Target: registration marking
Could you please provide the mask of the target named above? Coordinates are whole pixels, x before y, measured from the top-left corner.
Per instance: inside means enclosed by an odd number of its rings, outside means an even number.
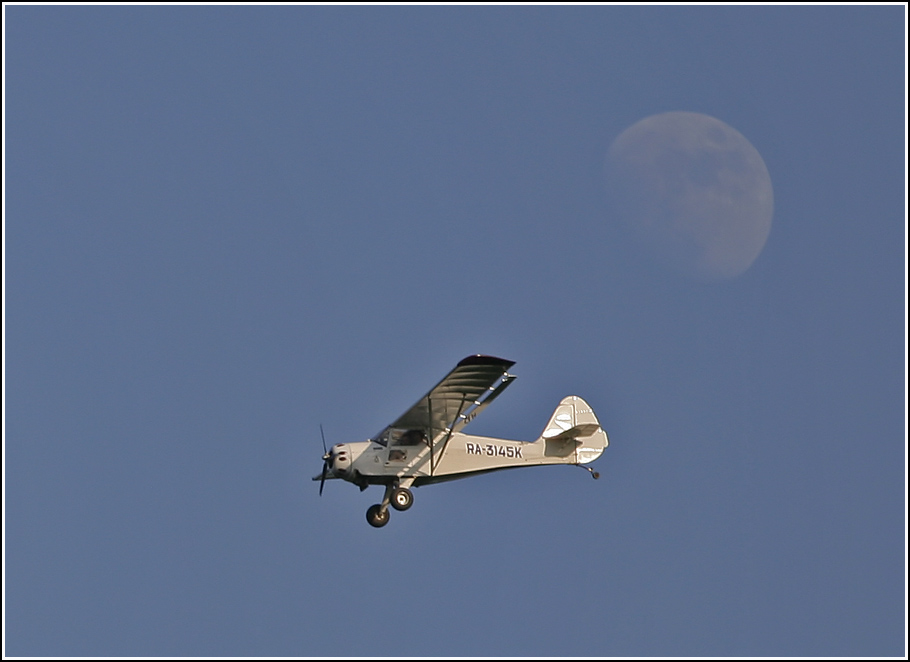
[[[481,445],[466,441],[465,448],[467,454],[482,455],[493,457],[497,456],[509,458],[519,458],[523,459],[521,452],[521,448],[517,446],[492,444]]]

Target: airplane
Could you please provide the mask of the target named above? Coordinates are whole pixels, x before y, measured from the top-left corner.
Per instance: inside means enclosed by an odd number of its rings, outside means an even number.
[[[572,395],[562,399],[537,441],[529,442],[468,435],[460,431],[500,395],[516,377],[508,372],[515,362],[491,356],[478,354],[466,357],[419,401],[388,426],[366,441],[336,444],[326,451],[323,433],[323,469],[313,480],[320,482],[319,496],[327,479],[341,479],[357,485],[362,491],[372,484],[386,487],[381,503],[370,506],[365,515],[369,524],[378,528],[386,525],[390,519],[389,505],[400,512],[411,508],[414,499],[411,488],[512,468],[557,464],[577,465],[589,471],[596,480],[600,474],[586,465],[601,456],[609,441],[592,408],[582,398]]]

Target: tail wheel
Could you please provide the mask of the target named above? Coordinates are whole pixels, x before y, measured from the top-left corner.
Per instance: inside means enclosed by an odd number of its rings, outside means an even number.
[[[375,504],[367,510],[366,516],[368,523],[374,527],[378,528],[382,527],[388,523],[390,516],[388,510],[382,508],[381,504]]]
[[[410,508],[413,504],[414,498],[410,490],[406,488],[398,487],[391,494],[390,504],[398,511],[404,511]]]

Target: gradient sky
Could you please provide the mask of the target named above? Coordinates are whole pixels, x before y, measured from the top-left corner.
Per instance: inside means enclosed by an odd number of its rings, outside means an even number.
[[[5,519],[5,655],[16,656],[720,656],[902,656],[906,654],[906,398],[905,6],[609,7],[123,7],[4,6],[5,90]],[[627,243],[605,205],[604,157],[613,139],[638,119],[674,109],[709,114],[741,132],[763,156],[774,186],[775,214],[765,251],[741,277],[711,285],[688,282],[654,266]],[[330,443],[365,439],[404,412],[463,357],[479,352],[515,360],[516,383],[466,430],[471,433],[534,440],[562,396],[576,393],[591,403],[611,438],[596,482],[576,467],[537,467],[416,489],[414,507],[377,531],[363,517],[382,492],[333,481],[318,498],[322,423]]]

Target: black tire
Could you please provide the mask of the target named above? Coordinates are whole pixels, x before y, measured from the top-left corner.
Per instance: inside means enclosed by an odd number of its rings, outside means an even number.
[[[402,512],[408,510],[413,504],[414,499],[410,489],[400,487],[393,490],[391,495],[390,504],[397,510]]]
[[[385,526],[388,522],[390,518],[388,510],[382,508],[381,504],[375,504],[367,510],[366,516],[368,523],[374,527],[379,528]]]

